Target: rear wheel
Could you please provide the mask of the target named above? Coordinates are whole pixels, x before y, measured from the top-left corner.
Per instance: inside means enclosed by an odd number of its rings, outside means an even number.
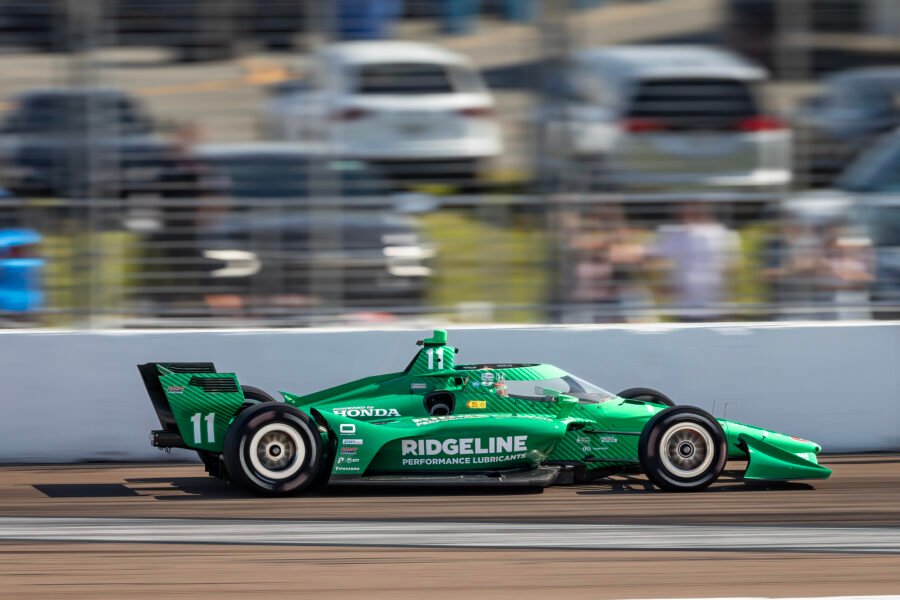
[[[246,400],[253,403],[266,402],[274,402],[277,400],[262,389],[253,386],[241,385],[241,390]]]
[[[309,416],[291,406],[279,403],[262,403],[244,410],[234,421],[228,431],[224,444],[224,459],[228,474],[234,483],[256,494],[272,496],[299,493],[314,483],[321,469],[324,452],[322,441],[315,424]]]
[[[617,396],[622,398],[638,400],[656,403],[670,407],[675,406],[674,401],[660,391],[649,388],[638,387],[634,388],[630,388],[618,393]]]
[[[717,479],[724,468],[727,458],[727,443],[723,430],[714,417],[705,411],[694,407],[673,407],[660,412],[646,424],[639,441],[639,455],[641,464],[646,475],[658,487],[667,491],[698,491],[707,487]]]
[[[206,471],[210,476],[221,479],[226,479],[227,475],[222,457],[217,453],[201,450],[197,450],[198,455],[204,465]],[[257,387],[242,385],[241,390],[245,398],[245,403],[237,410],[238,414],[251,406],[262,403],[272,402],[276,402],[276,399],[263,390]]]

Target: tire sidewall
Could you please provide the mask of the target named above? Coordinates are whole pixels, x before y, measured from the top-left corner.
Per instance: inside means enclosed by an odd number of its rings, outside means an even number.
[[[322,466],[323,454],[323,445],[316,426],[310,417],[291,406],[264,402],[247,408],[238,416],[229,429],[224,444],[224,457],[229,477],[238,485],[257,494],[268,495],[284,495],[298,493],[310,486],[316,479]],[[305,447],[304,455],[299,470],[284,480],[273,480],[257,472],[250,459],[250,444],[255,434],[264,427],[274,423],[285,425],[295,430]]]
[[[645,474],[657,487],[669,491],[698,491],[707,487],[716,480],[724,468],[727,458],[727,440],[721,426],[713,416],[700,408],[679,406],[666,409],[654,416],[645,426],[639,440],[639,454],[640,462]],[[687,422],[703,427],[711,436],[713,443],[713,458],[709,466],[700,474],[687,478],[681,477],[669,471],[665,466],[660,455],[660,442],[665,432],[675,425]]]

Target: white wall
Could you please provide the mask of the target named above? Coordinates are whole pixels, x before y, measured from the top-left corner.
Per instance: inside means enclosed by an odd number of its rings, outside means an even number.
[[[722,416],[815,440],[831,452],[882,450],[900,450],[900,384],[897,373],[900,324],[834,324],[783,325],[530,327],[450,329],[450,343],[461,348],[457,362],[534,361],[554,363],[614,392],[636,386],[658,387],[680,404],[695,404]],[[0,332],[0,368],[3,416],[0,420],[0,462],[66,462],[90,460],[158,460],[168,456],[149,446],[148,431],[159,427],[136,368],[137,363],[153,361],[214,361],[219,371],[235,371],[242,383],[259,386],[271,393],[281,390],[304,393],[371,374],[403,369],[415,351],[414,341],[429,334],[422,330],[351,331],[347,330],[282,330],[274,331],[90,332]],[[191,453],[174,451],[170,458],[189,458]]]

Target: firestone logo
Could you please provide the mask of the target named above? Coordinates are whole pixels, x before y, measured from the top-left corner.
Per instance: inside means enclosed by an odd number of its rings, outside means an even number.
[[[435,456],[441,454],[449,456],[491,454],[517,452],[527,452],[527,434],[517,436],[507,436],[483,438],[450,438],[442,440],[430,439],[408,440],[401,440],[401,452],[403,456]]]
[[[347,408],[336,408],[332,410],[335,414],[347,417],[400,417],[399,411],[395,408],[356,407],[349,407]]]

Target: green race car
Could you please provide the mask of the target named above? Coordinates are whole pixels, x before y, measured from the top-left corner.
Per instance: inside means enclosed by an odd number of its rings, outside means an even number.
[[[261,390],[239,384],[235,374],[217,373],[212,363],[147,363],[138,367],[163,429],[151,432],[151,444],[161,448],[186,448],[196,450],[210,474],[262,495],[296,494],[316,485],[345,483],[542,486],[590,481],[622,471],[641,469],[657,487],[670,491],[702,491],[719,477],[729,457],[748,459],[745,480],[826,479],[832,472],[816,463],[821,447],[810,441],[722,419],[692,406],[676,406],[662,393],[641,387],[613,394],[550,364],[455,364],[456,349],[447,344],[447,333],[439,330],[419,343],[422,347],[404,371],[366,378],[303,396],[282,392],[282,403]]]

